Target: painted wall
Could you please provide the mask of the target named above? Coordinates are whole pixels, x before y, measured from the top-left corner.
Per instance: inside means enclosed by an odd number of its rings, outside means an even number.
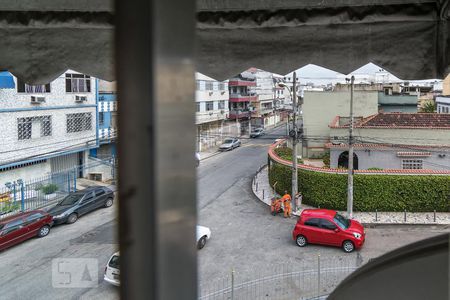
[[[418,150],[399,149],[383,150],[366,149],[368,150],[354,150],[358,158],[358,170],[367,169],[375,167],[385,169],[402,169],[402,160],[406,159],[411,160],[419,159],[423,161],[423,169],[440,170],[446,170],[450,169],[450,153],[443,150],[433,149],[430,157],[398,157],[396,152],[414,151]],[[348,150],[340,149],[331,149],[330,154],[330,167],[337,168],[339,155]],[[446,155],[440,158],[439,154]]]
[[[375,129],[369,128],[354,128],[354,136],[357,141],[364,142],[369,142],[393,144],[418,145],[450,145],[450,130],[438,129],[428,129],[424,128],[410,129],[386,128],[379,128]],[[330,132],[330,136],[346,137],[348,134],[348,128],[331,128]],[[337,140],[343,143],[347,143],[346,139]]]
[[[329,125],[336,116],[349,116],[350,104],[350,93],[346,92],[304,92],[304,104],[302,105],[304,128],[304,136],[315,137],[315,139],[308,139],[304,146],[303,155],[309,158],[310,154],[318,155],[324,151],[325,139],[330,136],[330,130]],[[354,91],[354,116],[360,116],[365,117],[378,113],[378,92],[374,91]],[[311,147],[315,149],[307,149]]]
[[[86,149],[90,147],[94,147],[96,143],[96,98],[95,100],[96,89],[95,78],[91,78],[91,92],[87,93],[67,93],[65,87],[65,73],[50,83],[52,92],[39,94],[33,93],[17,93],[17,80],[15,77],[16,89],[0,89],[0,137],[2,142],[0,154],[0,166],[43,155],[54,156],[78,149]],[[41,125],[33,122],[32,129],[33,135],[32,139],[18,140],[18,118],[37,117],[40,116],[51,116],[51,127],[52,131],[50,136],[40,136],[39,130]],[[67,131],[67,114],[73,113],[91,113],[91,130],[69,133]],[[44,103],[34,104],[30,102],[31,95],[38,95],[46,98]],[[87,101],[80,103],[75,102],[75,95],[80,95],[87,96]],[[67,73],[76,73],[69,70]]]
[[[443,84],[443,92],[442,94],[446,96],[450,96],[450,74],[444,79]]]
[[[383,112],[394,112],[413,113],[417,113],[418,111],[417,105],[380,105],[379,109]]]
[[[418,95],[386,95],[382,92],[378,92],[378,97],[379,109],[385,112],[396,112],[415,113],[419,110],[417,108],[418,102]]]
[[[196,111],[196,124],[202,124],[227,119],[229,112],[229,97],[228,82],[219,82],[200,73],[196,73],[196,84],[195,101],[199,108],[199,111]],[[213,109],[208,111],[206,109],[206,102],[210,101],[213,101]],[[223,108],[219,108],[219,101],[223,101]]]
[[[49,173],[51,169],[50,161],[48,160],[45,162],[20,168],[0,172],[0,190],[5,187],[5,183],[14,181],[18,179],[21,179],[26,182],[27,181],[33,180],[37,178],[42,177]]]

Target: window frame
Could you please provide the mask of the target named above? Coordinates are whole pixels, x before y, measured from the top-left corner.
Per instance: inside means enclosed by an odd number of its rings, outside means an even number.
[[[214,101],[206,101],[206,111],[214,111]],[[212,104],[212,108],[210,109],[208,109],[210,104],[211,106]]]
[[[66,93],[72,94],[81,93],[91,93],[92,91],[91,76],[89,75],[73,73],[66,73],[65,76],[65,89]],[[72,82],[76,80],[76,81],[80,80],[84,80],[85,84],[84,86],[86,90],[82,91],[74,91],[73,88]]]
[[[306,219],[303,224],[306,226],[311,227],[320,228],[320,218],[315,217],[311,217],[307,219]],[[313,220],[314,220],[318,223],[316,225],[308,224],[307,223]]]
[[[92,123],[92,112],[85,112],[81,113],[76,113],[66,114],[66,133],[77,133],[89,131],[92,131],[93,126]],[[80,123],[78,127],[75,123],[78,119]],[[70,122],[74,123],[71,127],[69,123]],[[74,130],[78,128],[82,128],[79,130]]]
[[[17,78],[17,85],[16,90],[18,94],[46,94],[51,93],[51,83],[49,83],[41,85],[30,85],[21,80],[22,79]],[[44,91],[41,92],[37,91],[27,91],[27,86],[32,87],[32,89],[33,89],[40,86]]]
[[[333,222],[329,220],[324,218],[320,218],[319,221],[320,219],[320,228],[323,229],[329,230],[333,231],[339,227]],[[327,226],[332,225],[335,227],[333,229],[329,228],[325,227],[325,226],[329,225]],[[330,224],[324,224],[324,222],[328,222]]]

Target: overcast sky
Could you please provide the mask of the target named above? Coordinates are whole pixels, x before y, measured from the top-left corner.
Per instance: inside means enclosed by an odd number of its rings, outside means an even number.
[[[331,83],[335,84],[337,82],[345,82],[345,78],[351,75],[355,75],[356,79],[364,77],[363,75],[372,76],[379,72],[384,70],[382,68],[372,63],[369,63],[355,70],[349,74],[344,74],[328,69],[315,65],[310,64],[298,69],[296,72],[301,84],[305,84],[311,82],[317,85],[325,85]],[[389,81],[398,81],[402,80],[389,73]],[[292,72],[284,76],[288,77],[292,77]],[[419,81],[410,81],[413,82],[420,82],[425,80]],[[366,80],[370,81],[369,79]]]

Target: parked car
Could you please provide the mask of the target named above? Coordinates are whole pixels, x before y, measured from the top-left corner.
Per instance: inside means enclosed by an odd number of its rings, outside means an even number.
[[[255,138],[261,136],[265,134],[265,132],[263,128],[258,128],[254,130],[253,130],[250,135],[251,138]]]
[[[333,210],[321,209],[304,209],[293,231],[293,238],[298,246],[303,247],[307,245],[307,243],[329,245],[341,247],[345,252],[349,253],[356,249],[361,248],[365,240],[365,232],[363,227],[358,221],[354,220],[348,219]]]
[[[67,196],[55,206],[48,211],[53,217],[55,224],[59,224],[66,223],[70,224],[76,222],[79,217],[100,207],[109,207],[113,205],[114,194],[112,190],[106,187],[96,186],[92,187],[89,187],[83,190],[72,193]]]
[[[35,210],[21,213],[12,216],[6,217],[0,220],[0,250],[2,250],[36,236],[41,237],[47,236],[50,232],[50,229],[53,224],[52,216],[46,212],[41,210]]]
[[[115,252],[110,258],[107,263],[104,273],[104,280],[109,283],[116,286],[120,286],[120,256],[119,252]]]
[[[198,249],[202,249],[206,244],[207,240],[210,239],[211,235],[211,231],[209,228],[202,226],[197,225],[196,230],[197,243],[197,247]]]
[[[219,148],[220,151],[224,151],[233,150],[233,149],[238,147],[241,145],[241,141],[239,139],[235,138],[226,138],[222,144]]]

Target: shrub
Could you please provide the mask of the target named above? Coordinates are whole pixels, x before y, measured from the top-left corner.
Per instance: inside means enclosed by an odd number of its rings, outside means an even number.
[[[367,170],[384,170],[382,168],[374,167],[370,167],[372,168],[368,168]]]
[[[418,176],[404,175],[371,175],[355,174],[354,179],[354,211],[401,211],[405,209],[409,211],[435,211],[450,212],[450,176],[444,176],[422,175]],[[340,210],[346,210],[347,196],[347,175],[316,172],[299,169],[298,174],[299,191],[303,193],[303,202],[311,206]],[[291,168],[272,161],[269,173],[269,180],[271,184],[278,181],[276,189],[279,194],[285,190],[291,191]]]
[[[274,151],[277,155],[278,156],[283,159],[286,160],[292,161],[292,149],[287,147],[279,147],[275,149],[274,150]],[[299,164],[303,164],[304,163],[303,159],[298,158],[297,161]]]
[[[9,201],[8,202],[4,202],[0,204],[0,212],[1,214],[5,214],[11,212],[19,210],[20,205],[16,201],[16,203]]]
[[[45,195],[51,194],[57,191],[58,190],[58,186],[55,184],[47,184],[49,185],[44,185],[40,188]]]

